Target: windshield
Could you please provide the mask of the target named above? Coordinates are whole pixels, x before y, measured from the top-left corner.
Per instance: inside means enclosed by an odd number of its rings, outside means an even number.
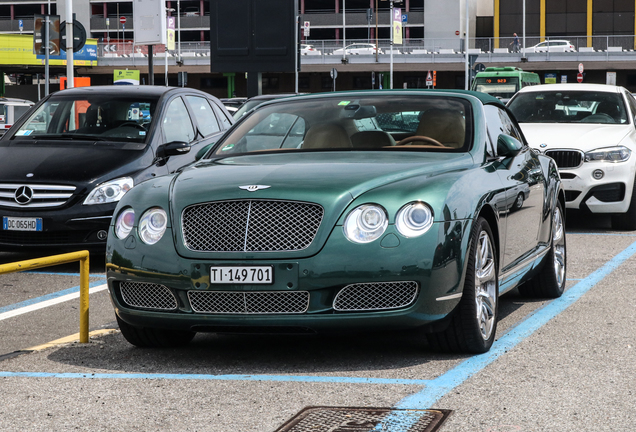
[[[619,93],[586,91],[545,91],[539,92],[519,93],[508,106],[520,123],[590,123],[623,124],[628,123],[627,115],[623,100]]]
[[[508,99],[512,97],[519,89],[519,79],[516,77],[501,77],[498,76],[494,77],[479,77],[475,79],[474,90],[492,95],[493,96]]]
[[[248,100],[242,104],[239,108],[233,115],[233,117],[237,120],[241,117],[248,111],[262,103],[263,103],[268,101],[272,99],[251,99],[253,100]]]
[[[29,138],[94,140],[145,142],[157,103],[157,98],[133,98],[117,95],[89,96],[53,96],[40,106],[16,132],[12,139],[18,139]]]
[[[219,143],[211,155],[223,156],[232,154],[262,151],[283,150],[307,151],[312,150],[388,150],[467,151],[470,145],[472,119],[469,102],[461,98],[428,96],[359,96],[339,96],[326,97],[282,102],[259,108],[242,121],[232,133]]]

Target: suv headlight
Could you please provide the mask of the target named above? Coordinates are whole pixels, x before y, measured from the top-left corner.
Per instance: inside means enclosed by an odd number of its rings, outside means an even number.
[[[616,147],[611,147],[596,149],[585,153],[584,162],[593,162],[597,161],[604,162],[623,162],[629,159],[631,154],[631,150],[623,146],[614,146]]]
[[[165,211],[157,206],[146,211],[142,216],[139,223],[138,230],[139,236],[144,243],[151,245],[155,244],[161,239],[167,228],[167,215]]]
[[[85,205],[90,205],[110,203],[119,201],[123,197],[125,193],[133,187],[134,183],[132,178],[128,177],[123,177],[99,185],[93,189],[83,203]]]
[[[388,225],[388,219],[386,211],[383,207],[373,204],[366,204],[358,207],[350,212],[346,219],[343,227],[345,236],[351,241],[357,243],[368,243],[373,241],[380,237],[385,231]]]
[[[405,237],[416,237],[421,235],[428,231],[432,225],[434,220],[433,213],[430,207],[426,204],[422,202],[413,202],[404,206],[397,212],[395,225],[398,231]]]

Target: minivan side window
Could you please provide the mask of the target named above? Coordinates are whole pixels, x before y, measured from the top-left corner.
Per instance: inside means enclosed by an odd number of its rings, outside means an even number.
[[[162,126],[166,142],[179,141],[189,143],[193,141],[195,137],[195,132],[186,107],[182,99],[179,97],[171,101],[162,122]]]
[[[203,136],[208,136],[221,130],[218,121],[208,100],[202,97],[192,96],[185,96],[192,109],[200,131]]]

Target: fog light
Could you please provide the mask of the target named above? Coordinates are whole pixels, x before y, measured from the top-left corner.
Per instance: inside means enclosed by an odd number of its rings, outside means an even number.
[[[97,238],[102,241],[107,239],[107,232],[105,230],[101,230],[97,232]]]
[[[604,177],[604,173],[602,170],[598,169],[594,171],[593,174],[592,173],[594,179],[599,180],[603,178]]]

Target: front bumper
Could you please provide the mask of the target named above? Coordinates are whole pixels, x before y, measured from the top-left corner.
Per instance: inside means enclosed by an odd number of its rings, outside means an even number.
[[[563,187],[566,195],[566,208],[588,210],[593,213],[626,213],[630,205],[635,175],[635,165],[631,160],[623,163],[614,163],[588,162],[575,169],[560,169]],[[600,169],[604,174],[602,178],[598,180],[593,177],[593,173]]]
[[[424,236],[414,239],[406,239],[397,235],[394,227],[390,226],[385,234],[386,241],[379,240],[365,245],[353,244],[344,238],[341,227],[336,227],[327,243],[317,255],[300,259],[273,259],[201,260],[184,258],[175,254],[171,233],[167,233],[156,246],[168,239],[169,243],[157,248],[150,247],[137,240],[109,238],[107,250],[107,276],[110,293],[117,315],[131,325],[144,327],[219,332],[317,332],[392,328],[399,329],[419,327],[443,320],[453,311],[459,301],[465,268],[465,246],[462,234],[469,228],[469,221],[456,221],[451,223],[438,223]],[[211,293],[246,293],[257,296],[281,293],[308,293],[307,310],[291,313],[221,313],[197,312],[191,303],[191,293]],[[391,287],[404,282],[417,284],[417,293],[412,300],[405,301],[396,308],[383,308],[341,311],[334,307],[337,295],[353,285],[369,287],[380,300],[383,294],[390,294]],[[210,266],[260,266],[271,265],[274,269],[274,282],[270,285],[224,285],[210,284]],[[143,307],[122,295],[122,284],[155,284],[174,298],[174,308],[160,311],[155,307]]]
[[[42,218],[42,232],[4,230],[0,224],[0,249],[7,251],[12,250],[22,250],[30,248],[44,248],[66,250],[90,249],[94,251],[105,252],[106,238],[113,213],[117,203],[88,206],[84,206],[79,202],[71,206],[52,209],[43,209],[17,210],[13,208],[0,208],[0,217]]]

